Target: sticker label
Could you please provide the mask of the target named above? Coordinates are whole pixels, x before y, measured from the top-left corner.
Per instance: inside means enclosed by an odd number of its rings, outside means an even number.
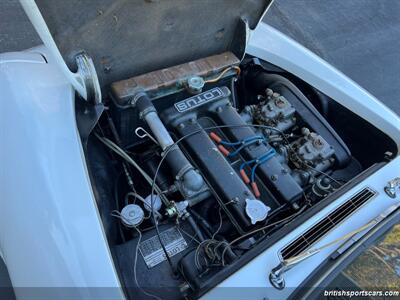
[[[224,92],[219,88],[213,88],[213,89],[181,101],[176,103],[175,104],[175,108],[176,108],[178,112],[184,112],[199,106],[207,102],[208,102],[219,99],[225,96]]]
[[[139,250],[143,257],[148,268],[151,268],[157,265],[166,260],[165,254],[161,246],[158,236],[154,236],[140,243]],[[173,227],[160,233],[161,239],[170,257],[172,257],[186,249],[188,246],[185,240],[177,228]]]

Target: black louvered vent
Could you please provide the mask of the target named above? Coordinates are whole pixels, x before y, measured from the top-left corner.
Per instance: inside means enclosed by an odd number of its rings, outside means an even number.
[[[282,258],[285,259],[295,256],[299,254],[308,248],[326,234],[337,225],[358,209],[369,200],[376,195],[376,192],[368,188],[364,188],[335,210],[326,217],[304,233],[284,248],[281,252]]]

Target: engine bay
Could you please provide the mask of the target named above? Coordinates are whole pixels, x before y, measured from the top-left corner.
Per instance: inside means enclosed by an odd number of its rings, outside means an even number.
[[[351,183],[353,179],[373,164],[383,161],[391,148],[389,138],[366,122],[293,76],[253,57],[246,57],[241,63],[231,52],[219,55],[150,73],[112,84],[106,110],[89,139],[86,151],[90,174],[99,210],[118,272],[128,294],[133,298],[179,299],[197,297],[220,281],[256,249],[263,247],[263,243],[306,212]],[[373,136],[376,142],[367,157],[363,151]]]

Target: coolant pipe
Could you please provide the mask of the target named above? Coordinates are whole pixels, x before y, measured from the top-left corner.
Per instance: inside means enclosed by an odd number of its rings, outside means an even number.
[[[141,117],[144,119],[161,147],[164,151],[172,146],[166,158],[167,162],[171,168],[173,176],[181,182],[182,187],[181,191],[185,194],[184,196],[195,194],[203,189],[205,184],[204,180],[201,175],[197,172],[177,145],[174,145],[174,142],[172,138],[159,117],[155,108],[147,94],[142,92],[135,95],[132,104],[137,107]]]

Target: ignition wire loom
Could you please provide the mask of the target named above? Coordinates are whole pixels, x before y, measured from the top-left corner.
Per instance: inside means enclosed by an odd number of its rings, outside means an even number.
[[[258,166],[266,162],[276,154],[276,152],[272,147],[264,154],[252,160],[243,162],[239,168],[239,172],[243,181],[247,184],[251,185],[253,192],[256,198],[259,198],[261,194],[255,181],[255,172]],[[239,154],[241,150],[255,143],[262,143],[267,146],[268,145],[265,137],[257,136],[249,137],[240,141],[235,142],[231,142],[225,141],[214,132],[211,132],[209,135],[212,140],[218,144],[218,148],[224,156],[229,157],[233,157]],[[250,165],[253,164],[251,168],[251,177],[249,178],[245,170],[245,167]],[[229,147],[234,148],[233,152],[230,152],[225,146]]]

